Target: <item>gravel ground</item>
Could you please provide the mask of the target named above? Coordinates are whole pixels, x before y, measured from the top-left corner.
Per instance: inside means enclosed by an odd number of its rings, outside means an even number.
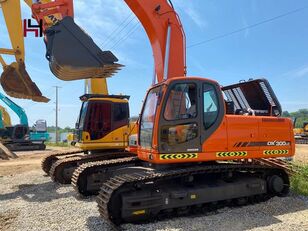
[[[98,230],[110,230],[110,227],[100,218],[94,197],[86,200],[79,200],[74,197],[75,193],[71,186],[61,186],[52,182],[49,177],[44,177],[42,170],[33,170],[21,174],[0,176],[0,230],[12,231],[13,230],[41,230],[89,230],[93,231]],[[241,230],[285,230],[308,231],[308,198],[295,196],[284,197],[286,198],[273,198],[266,202],[255,205],[233,208],[225,208],[212,215],[180,218],[143,225],[134,225],[128,224],[121,226],[126,230],[146,230],[169,231],[200,230],[232,230],[236,231]]]

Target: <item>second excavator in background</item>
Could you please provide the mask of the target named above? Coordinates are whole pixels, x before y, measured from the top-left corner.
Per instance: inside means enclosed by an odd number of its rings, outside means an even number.
[[[295,128],[293,129],[296,143],[299,144],[308,144],[308,122],[303,122],[302,127],[298,128]],[[297,118],[294,118],[294,122],[293,120],[294,128],[297,121]]]
[[[0,100],[6,104],[12,111],[14,111],[19,118],[20,121],[19,124],[12,126],[11,123],[10,117],[6,110],[2,110],[1,117],[2,122],[2,114],[6,121],[5,125],[1,126],[0,131],[0,141],[8,150],[13,151],[44,150],[46,147],[44,142],[48,140],[49,136],[47,132],[47,128],[46,121],[42,120],[37,121],[34,126],[30,131],[29,127],[28,120],[25,110],[15,103],[9,98],[4,95],[5,94],[0,93]],[[6,150],[1,149],[2,153],[6,154]]]
[[[0,104],[0,129],[5,127],[12,126],[11,119],[9,114],[6,109],[2,106]]]
[[[0,62],[3,68],[0,80],[1,85],[4,90],[9,96],[17,98],[28,99],[39,102],[47,102],[50,100],[43,96],[41,92],[35,83],[31,79],[25,68],[24,38],[23,34],[23,30],[21,16],[21,10],[20,1],[14,0],[9,0],[7,1],[1,1],[0,4],[2,10],[9,35],[12,47],[13,48],[0,48]],[[5,61],[2,55],[9,55],[14,57],[15,61],[8,65]],[[31,6],[32,2],[31,0],[24,1]]]
[[[42,164],[42,169],[51,176],[53,180],[62,183],[70,183],[71,176],[75,168],[81,164],[91,161],[111,159],[132,156],[124,150],[128,145],[128,138],[132,133],[136,133],[136,126],[134,122],[129,122],[129,108],[128,104],[129,96],[121,95],[111,95],[108,93],[107,82],[106,78],[92,78],[86,82],[86,91],[84,95],[80,97],[82,104],[76,128],[77,141],[76,146],[78,150],[59,152],[51,154],[43,159]],[[8,49],[2,49],[0,52],[13,54],[18,62],[7,66],[3,58],[0,56],[4,71],[1,78],[4,90],[9,94],[19,98],[28,98],[46,103],[45,97],[40,97],[35,87],[28,82],[23,82],[25,86],[17,84],[18,78],[22,81],[31,79],[26,71],[24,62],[25,50],[21,22],[20,3],[17,1],[9,1],[1,2],[1,4],[13,49],[8,52]],[[117,60],[111,52],[101,52],[101,61],[100,66],[105,68],[99,75],[92,72],[93,76],[104,77],[111,77],[109,65],[112,64],[111,68],[114,74],[122,65],[113,63]],[[44,22],[44,30],[56,23],[49,19],[50,15]],[[42,3],[54,5],[54,1],[42,1]],[[33,6],[31,1],[26,1],[29,7]],[[6,86],[10,85],[12,87],[9,91]],[[83,72],[78,74],[82,76]]]
[[[42,167],[44,171],[49,173],[53,180],[60,183],[65,184],[71,183],[71,178],[75,169],[82,164],[94,161],[100,161],[133,156],[124,150],[128,147],[128,140],[131,135],[137,133],[137,127],[134,121],[129,122],[129,106],[128,102],[129,96],[121,95],[112,95],[108,94],[107,84],[105,79],[92,79],[89,83],[87,93],[80,97],[82,104],[75,130],[77,142],[75,146],[80,148],[85,154],[82,153],[70,155],[61,155],[53,154],[45,158],[42,162]]]

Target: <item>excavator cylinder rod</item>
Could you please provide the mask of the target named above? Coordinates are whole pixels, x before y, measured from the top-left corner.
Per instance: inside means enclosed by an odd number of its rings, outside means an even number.
[[[62,80],[74,80],[92,78],[105,78],[110,77],[123,67],[123,65],[116,63],[118,60],[111,51],[102,51],[94,42],[79,26],[75,24],[73,18],[67,16],[57,24],[51,27],[46,30],[47,44],[47,48],[46,57],[49,61],[51,72],[57,77]]]
[[[19,63],[13,62],[13,63],[5,67],[3,72],[1,75],[0,82],[4,90],[9,96],[17,98],[28,99],[39,102],[47,102],[50,100],[44,96],[43,96],[41,92],[37,86],[31,79],[25,68],[25,64],[23,62]]]

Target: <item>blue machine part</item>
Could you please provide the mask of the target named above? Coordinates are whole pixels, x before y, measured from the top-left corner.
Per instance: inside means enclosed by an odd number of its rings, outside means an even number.
[[[30,132],[29,137],[31,141],[48,141],[49,139],[49,134],[46,132]]]
[[[3,128],[4,128],[3,119],[2,121],[3,116],[2,118],[2,112],[0,110],[0,129]]]
[[[1,93],[0,94],[0,100],[1,100],[10,108],[16,113],[20,120],[20,124],[28,127],[28,119],[26,114],[23,108],[22,108],[16,104],[11,100],[7,97]],[[1,117],[2,119],[2,114]]]

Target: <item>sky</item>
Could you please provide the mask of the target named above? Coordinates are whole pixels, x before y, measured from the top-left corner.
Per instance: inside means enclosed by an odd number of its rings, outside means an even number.
[[[308,107],[308,0],[279,0],[258,0],[172,0],[173,4],[181,19],[186,35],[188,76],[198,76],[214,79],[222,85],[227,85],[251,78],[255,79],[261,77],[269,80],[284,110],[291,112]],[[118,74],[107,80],[110,94],[123,94],[130,95],[130,115],[134,116],[139,114],[146,91],[151,85],[153,73],[153,59],[151,47],[143,27],[127,6],[123,0],[76,0],[74,4],[75,20],[94,40],[102,50],[111,50],[125,66]],[[27,114],[30,126],[38,119],[46,119],[49,126],[55,125],[55,86],[60,86],[59,93],[59,127],[69,126],[73,128],[79,114],[81,103],[78,97],[84,93],[84,81],[62,81],[53,76],[49,69],[48,62],[45,58],[45,47],[42,38],[36,38],[30,34],[25,40],[26,59],[25,57],[26,68],[33,81],[37,84],[43,94],[51,99],[47,104],[12,98],[14,102],[23,107]],[[2,14],[0,20],[0,48],[10,48],[10,42]],[[22,18],[31,18],[30,9],[22,2]],[[8,110],[15,125],[20,120],[12,111]],[[280,15],[285,15],[253,27],[249,27]],[[5,56],[5,60],[9,63],[13,59]],[[302,9],[293,13],[287,13],[297,9]]]

